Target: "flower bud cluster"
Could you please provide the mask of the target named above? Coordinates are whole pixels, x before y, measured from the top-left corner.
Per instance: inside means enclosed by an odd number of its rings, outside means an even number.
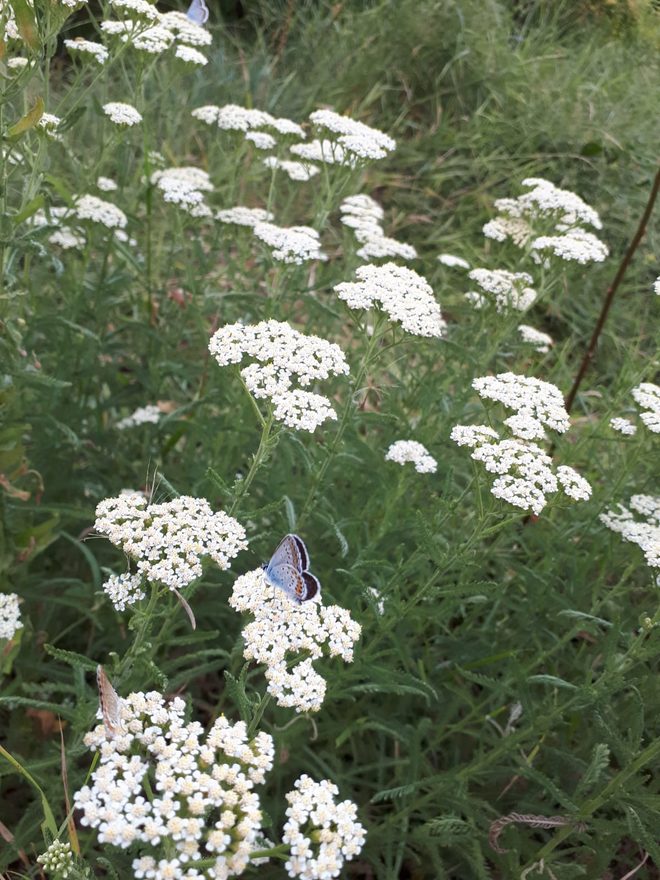
[[[316,783],[308,775],[302,775],[294,784],[294,789],[286,795],[289,806],[286,811],[287,821],[284,827],[283,842],[291,846],[291,855],[285,866],[290,877],[305,880],[321,880],[338,877],[345,861],[349,861],[360,853],[364,845],[366,834],[364,827],[357,821],[357,806],[349,800],[337,803],[338,788],[329,779]]]
[[[269,583],[262,568],[241,575],[235,582],[229,604],[237,611],[251,614],[254,619],[243,628],[244,657],[265,665],[269,692],[280,706],[293,708],[298,712],[318,711],[322,705],[326,689],[326,681],[314,669],[312,662],[326,654],[331,657],[339,656],[346,662],[353,662],[353,645],[360,636],[361,626],[352,619],[349,611],[337,605],[323,605],[319,594],[313,599],[299,604],[294,602],[281,590]]]
[[[53,876],[57,880],[66,880],[74,866],[74,858],[72,852],[70,843],[58,840],[54,840],[45,852],[36,859],[43,867],[46,873]]]
[[[238,521],[222,511],[214,512],[206,500],[187,496],[180,496],[171,501],[150,505],[141,493],[132,493],[106,499],[99,503],[96,509],[95,529],[137,562],[137,572],[148,580],[163,583],[173,590],[180,590],[202,575],[202,559],[209,557],[222,569],[229,568],[232,559],[247,546],[245,531]]]
[[[221,715],[205,735],[199,722],[184,722],[185,702],[177,697],[168,704],[161,694],[136,692],[118,701],[118,730],[111,735],[102,723],[84,737],[86,746],[100,754],[100,761],[89,782],[74,794],[75,806],[83,812],[81,824],[97,829],[99,842],[125,849],[132,848],[136,856],[132,863],[134,877],[160,880],[222,880],[242,873],[250,862],[250,853],[259,848],[262,816],[258,795],[253,791],[255,785],[262,784],[273,765],[274,747],[272,738],[263,731],[249,741],[245,722],[231,723]],[[204,860],[204,869],[195,867]],[[169,857],[161,858],[164,849]]]

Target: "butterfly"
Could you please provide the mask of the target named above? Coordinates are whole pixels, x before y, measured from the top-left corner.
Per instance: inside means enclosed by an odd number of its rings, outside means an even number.
[[[206,4],[205,0],[192,0],[186,14],[188,19],[198,25],[203,25],[208,21],[209,15],[209,10]]]
[[[279,544],[268,563],[263,565],[267,580],[273,586],[282,590],[295,602],[300,603],[311,599],[320,593],[320,581],[308,570],[310,562],[308,552],[304,543],[300,537],[294,534],[287,534]]]
[[[121,712],[121,699],[110,682],[110,681],[102,666],[98,664],[97,669],[97,683],[99,694],[99,699],[103,723],[106,731],[111,737],[122,731]]]

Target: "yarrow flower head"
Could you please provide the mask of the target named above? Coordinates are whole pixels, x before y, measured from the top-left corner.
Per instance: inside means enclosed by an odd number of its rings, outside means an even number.
[[[105,114],[114,124],[131,127],[142,122],[142,115],[130,104],[119,102],[110,102],[103,105],[103,110]]]
[[[619,504],[617,510],[610,510],[599,516],[602,523],[611,530],[620,534],[624,540],[637,544],[644,553],[647,565],[655,569],[660,569],[660,496],[638,494],[632,496],[629,502],[629,507]],[[641,518],[636,518],[635,513]]]
[[[434,298],[432,289],[425,279],[412,270],[392,263],[387,263],[381,266],[370,264],[360,267],[356,270],[357,282],[347,282],[338,284],[333,288],[339,297],[352,309],[370,309],[377,305],[394,321],[401,323],[403,329],[412,334],[427,337],[441,337],[446,327],[439,305]]]
[[[213,192],[213,185],[207,172],[194,166],[180,166],[156,171],[151,175],[150,182],[162,192],[165,202],[176,205],[194,217],[203,218],[212,216],[212,211],[204,200],[204,192]]]
[[[12,639],[14,636],[23,625],[20,619],[19,598],[17,594],[13,593],[0,593],[0,638],[5,639]]]
[[[54,840],[45,852],[36,859],[43,867],[46,872],[56,878],[56,880],[66,880],[69,876],[74,867],[74,859],[70,843],[58,840]]]
[[[501,213],[483,227],[484,235],[497,241],[504,241],[509,237],[517,247],[529,247],[533,253],[551,253],[563,259],[584,263],[604,260],[608,254],[608,249],[594,234],[584,229],[585,225],[601,230],[602,226],[598,213],[573,192],[561,189],[543,178],[527,178],[521,183],[529,190],[518,197],[495,200],[495,207]]]
[[[517,326],[523,342],[534,346],[535,350],[540,353],[547,353],[554,342],[553,338],[549,335],[529,325],[523,324]]]
[[[112,574],[104,583],[102,588],[117,611],[124,611],[126,607],[134,604],[147,596],[142,588],[143,582],[143,577],[139,574],[132,574],[129,572],[120,575]]]
[[[218,211],[216,215],[216,219],[223,223],[249,227],[254,227],[257,223],[270,221],[274,218],[272,213],[262,208],[250,208],[242,206],[235,206],[235,207]]]
[[[470,269],[470,264],[463,258],[447,253],[439,254],[437,258],[440,263],[450,268],[455,268]]]
[[[96,185],[98,189],[104,192],[108,192],[115,191],[118,189],[117,183],[113,179],[103,176],[97,177]]]
[[[222,880],[242,873],[250,862],[250,855],[262,841],[260,800],[253,787],[263,783],[273,764],[274,746],[272,738],[263,731],[249,740],[245,722],[230,723],[222,714],[206,734],[198,722],[184,722],[185,701],[177,697],[168,704],[159,692],[136,692],[123,699],[117,697],[117,729],[109,732],[104,722],[85,736],[85,745],[100,754],[100,761],[89,782],[73,795],[75,804],[82,812],[81,824],[98,830],[98,842],[124,849],[131,848],[136,855],[132,863],[134,877],[161,880]],[[209,860],[209,866],[199,870],[194,867],[200,859]],[[169,848],[168,858],[161,858],[165,841]]]
[[[252,614],[253,620],[243,628],[244,657],[266,666],[265,676],[268,683],[268,691],[280,706],[293,708],[298,712],[318,711],[323,703],[327,683],[313,667],[313,662],[326,654],[331,657],[339,656],[346,662],[352,662],[354,645],[360,636],[361,626],[352,619],[349,611],[336,605],[323,605],[319,594],[311,600],[298,604],[294,602],[281,590],[269,583],[262,568],[243,574],[236,580],[229,603],[236,611]]]
[[[347,152],[358,160],[370,160],[383,158],[396,149],[396,143],[394,139],[379,130],[328,109],[320,109],[311,113],[309,119],[313,126],[328,134]]]
[[[640,418],[647,428],[654,433],[660,433],[660,386],[654,384],[649,382],[644,382],[637,386],[632,391],[632,396],[639,406],[644,411],[640,414]]]
[[[322,251],[319,235],[315,229],[305,226],[281,227],[268,222],[258,222],[253,228],[254,235],[270,247],[273,259],[286,263],[300,265],[304,262],[311,260],[326,260],[328,256]]]
[[[137,409],[130,415],[120,420],[116,425],[116,429],[123,430],[147,423],[155,424],[159,422],[163,414],[158,406],[154,405],[149,405]]]
[[[228,569],[233,558],[247,546],[245,531],[238,521],[222,511],[214,512],[206,500],[187,496],[180,496],[171,501],[151,505],[141,494],[135,493],[106,499],[97,505],[95,529],[137,562],[137,572],[148,580],[163,583],[173,590],[180,590],[202,575],[202,559],[209,557],[222,569]]]
[[[127,218],[123,211],[115,205],[92,195],[84,195],[76,198],[73,211],[78,220],[85,220],[102,225],[109,229],[124,229],[128,223]]]
[[[265,111],[229,104],[221,107],[216,105],[205,105],[192,111],[193,117],[209,125],[215,125],[222,130],[244,132],[267,129],[271,129],[281,135],[294,135],[305,139],[305,132],[298,124],[289,119],[275,117]]]
[[[263,164],[270,168],[284,171],[291,180],[305,182],[320,173],[319,167],[309,162],[300,162],[283,159],[273,156],[269,156],[263,159]]]
[[[290,877],[302,880],[323,880],[339,876],[345,861],[349,861],[360,853],[364,845],[366,833],[364,828],[357,820],[357,806],[350,801],[336,802],[339,789],[329,780],[314,782],[308,775],[302,775],[294,784],[294,789],[286,795],[289,806],[286,812],[287,820],[284,828],[283,841],[291,846],[291,855],[285,866]]]
[[[410,462],[414,463],[415,469],[418,473],[435,473],[437,469],[437,462],[423,445],[417,441],[399,440],[390,445],[385,456],[386,460],[395,462],[401,465]]]
[[[624,435],[633,436],[637,431],[637,426],[628,419],[620,417],[611,418],[609,424],[612,429]]]
[[[75,39],[68,39],[64,40],[64,44],[69,51],[74,53],[77,52],[90,56],[100,64],[104,64],[108,59],[109,55],[109,51],[103,44],[87,40],[79,37]]]
[[[516,428],[520,419],[513,422],[509,419],[505,421],[515,435],[529,439],[533,437],[540,438],[544,436],[543,425],[561,433],[567,431],[570,426],[569,416],[565,408],[563,396],[556,385],[531,377],[527,377],[507,372],[492,376],[476,378],[472,383],[473,387],[482,398],[500,402],[507,408],[515,411],[516,416],[521,417],[528,421],[529,427],[534,429],[534,434],[520,433]]]
[[[209,344],[209,349],[220,366],[239,364],[246,358],[253,362],[241,369],[241,376],[251,394],[258,399],[270,399],[275,406],[274,417],[292,428],[300,428],[311,431],[328,418],[337,418],[328,399],[318,394],[293,388],[294,380],[305,388],[317,380],[326,379],[331,375],[347,375],[349,370],[344,354],[338,345],[316,336],[302,334],[285,322],[270,320],[255,325],[231,324],[217,330]]]
[[[403,259],[414,259],[418,256],[414,247],[400,242],[393,238],[386,236],[381,223],[384,213],[379,204],[367,195],[362,194],[345,199],[340,206],[342,213],[341,220],[343,224],[352,228],[358,241],[363,245],[357,252],[357,256],[365,260],[383,258],[399,257]]]
[[[483,293],[471,292],[465,296],[479,309],[492,300],[498,312],[505,312],[511,309],[525,312],[533,303],[537,295],[535,290],[530,286],[534,281],[528,273],[516,273],[505,270],[490,270],[482,268],[478,268],[469,272],[468,277],[476,282]]]
[[[504,424],[514,437],[501,439],[497,431],[485,425],[468,426],[459,424],[451,430],[451,439],[458,445],[473,449],[471,456],[473,460],[482,462],[487,472],[498,475],[490,488],[494,496],[524,510],[538,515],[547,504],[548,497],[562,489],[564,494],[572,500],[587,500],[591,495],[591,485],[571,467],[561,465],[554,470],[552,458],[538,444],[528,441],[545,437],[544,425],[562,433],[568,429],[570,423],[559,388],[551,384],[511,373],[504,373],[494,377],[483,377],[475,379],[472,384],[482,398],[494,400],[515,411],[514,415],[504,420]]]

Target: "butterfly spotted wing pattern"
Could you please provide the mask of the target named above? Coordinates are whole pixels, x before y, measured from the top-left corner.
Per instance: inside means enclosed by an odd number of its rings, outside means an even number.
[[[209,10],[206,4],[205,0],[192,0],[186,14],[189,20],[200,26],[205,24],[208,20],[209,16]]]
[[[320,592],[320,581],[308,570],[310,562],[308,551],[303,541],[298,535],[288,534],[282,540],[265,568],[266,576],[272,585],[282,590],[294,601],[298,603],[312,599]]]
[[[122,728],[121,721],[121,700],[111,683],[102,666],[98,664],[97,669],[97,682],[99,694],[99,699],[103,723],[108,734],[113,736],[120,732]]]

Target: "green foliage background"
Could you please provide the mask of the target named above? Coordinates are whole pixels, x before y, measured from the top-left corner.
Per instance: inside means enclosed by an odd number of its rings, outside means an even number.
[[[336,425],[305,435],[282,432],[236,514],[249,529],[250,547],[226,574],[210,569],[191,594],[199,628],[193,634],[178,606],[163,606],[149,623],[152,634],[115,682],[120,692],[157,687],[187,695],[194,717],[251,715],[264,675],[252,668],[242,691],[240,621],[225,603],[232,577],[265,561],[283,532],[302,533],[327,596],[350,610],[364,628],[354,664],[327,667],[328,696],[319,716],[290,723],[290,712],[269,708],[262,724],[277,738],[278,760],[264,803],[276,830],[283,821],[283,796],[299,773],[331,778],[357,804],[369,838],[350,875],[368,878],[515,878],[543,858],[556,878],[619,878],[650,854],[637,878],[659,876],[658,589],[636,546],[623,544],[597,521],[599,512],[636,492],[653,492],[659,457],[647,431],[630,440],[611,433],[606,422],[630,407],[630,388],[657,376],[658,304],[650,289],[660,270],[657,220],[652,225],[622,288],[574,414],[575,428],[557,443],[557,458],[583,471],[595,488],[590,503],[551,508],[533,523],[491,497],[465,452],[448,441],[452,425],[484,420],[471,378],[510,369],[569,388],[608,284],[642,211],[658,160],[659,15],[643,3],[509,3],[486,0],[398,0],[394,2],[223,3],[212,11],[214,45],[207,68],[193,75],[165,69],[144,77],[129,56],[98,82],[70,63],[53,60],[45,107],[61,97],[70,127],[63,144],[47,144],[30,131],[19,142],[25,174],[10,174],[4,194],[0,467],[9,487],[0,496],[0,565],[5,589],[20,593],[25,628],[1,656],[0,727],[4,746],[42,787],[59,824],[65,817],[59,734],[41,727],[33,709],[61,716],[71,792],[82,783],[90,762],[81,740],[97,709],[93,669],[127,653],[135,635],[99,590],[108,571],[121,571],[125,561],[106,541],[89,537],[99,499],[155,481],[156,498],[195,493],[227,509],[258,447],[259,427],[235,374],[208,361],[207,340],[217,324],[274,316],[340,343],[355,364],[368,341],[354,333],[330,288],[357,267],[353,241],[313,185],[278,181],[274,204],[279,224],[309,223],[328,208],[323,237],[338,258],[317,268],[276,269],[228,226],[201,238],[193,223],[150,197],[142,180],[144,154],[158,148],[172,164],[197,163],[212,173],[219,207],[265,203],[271,177],[253,154],[230,147],[189,120],[192,107],[233,102],[301,120],[317,106],[330,106],[393,134],[399,145],[393,156],[351,179],[344,194],[368,191],[384,205],[388,232],[415,245],[421,257],[414,265],[432,284],[452,329],[442,344],[393,337],[359,385],[336,383],[338,408],[348,405],[348,427],[335,449]],[[547,284],[532,321],[557,340],[549,355],[532,357],[516,340],[517,318],[475,314],[465,301],[466,279],[438,265],[436,254],[450,250],[476,265],[521,270],[519,251],[482,238],[495,198],[508,195],[530,174],[574,190],[600,212],[612,258],[601,266],[570,268]],[[39,196],[49,201],[86,191],[100,173],[118,177],[130,222],[151,241],[148,263],[98,237],[81,256],[61,255],[20,219]],[[43,802],[11,763],[0,762],[0,818],[14,839],[0,846],[0,870],[37,877],[34,858],[42,849]],[[501,855],[487,844],[490,823],[511,812],[566,816],[585,823],[585,831],[506,827]],[[425,444],[438,460],[438,474],[424,477],[383,460],[389,442],[409,435]],[[100,114],[103,102],[142,99],[146,125],[118,140]],[[112,427],[120,417],[155,400],[172,401],[172,412],[159,424],[120,433]],[[88,832],[80,837],[89,865],[102,855],[127,877],[127,856],[103,851]],[[2,109],[2,130],[21,117],[36,94],[29,91]],[[64,25],[74,35],[86,27],[83,12]],[[522,714],[503,736],[512,709],[519,703]],[[169,294],[180,287],[189,298],[185,307]],[[281,877],[284,869],[270,865],[259,876]],[[368,587],[385,598],[382,616]]]

